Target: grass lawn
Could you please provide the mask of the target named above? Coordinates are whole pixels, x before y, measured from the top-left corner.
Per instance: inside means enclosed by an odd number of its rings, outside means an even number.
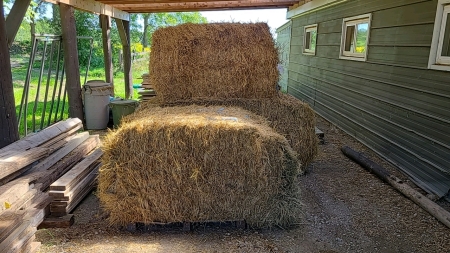
[[[40,88],[38,88],[40,68],[40,58],[37,57],[32,70],[28,95],[27,111],[26,115],[27,129],[27,134],[45,127],[59,120],[68,118],[68,109],[67,96],[63,102],[64,94],[63,88],[59,96],[60,83],[55,83],[56,68],[53,66],[52,75],[48,79],[48,69],[44,69],[42,75]],[[26,81],[28,61],[28,55],[11,55],[12,72],[16,110],[17,115],[19,115],[20,107],[24,91],[24,85]],[[133,84],[138,84],[142,82],[140,78],[143,74],[148,72],[149,54],[147,54],[142,58],[134,61],[132,65]],[[125,98],[125,88],[124,75],[123,71],[115,69],[114,76],[115,97]],[[87,80],[105,80],[104,68],[97,68],[89,70]],[[21,136],[25,135],[24,111],[19,127],[19,131]],[[83,85],[85,78],[85,69],[80,68],[80,80]],[[138,99],[138,94],[136,89],[134,88],[133,99]],[[48,95],[47,104],[44,103],[46,92]],[[53,95],[55,92],[55,99],[53,103],[50,102]],[[35,129],[32,128],[33,120],[35,123]],[[52,111],[50,118],[48,117]]]

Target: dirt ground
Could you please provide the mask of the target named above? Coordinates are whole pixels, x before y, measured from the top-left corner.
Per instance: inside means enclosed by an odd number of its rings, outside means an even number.
[[[388,163],[339,129],[317,116],[317,125],[325,134],[325,144],[319,146],[319,154],[315,162],[308,167],[307,173],[299,178],[304,206],[304,220],[298,227],[286,230],[280,229],[265,230],[239,229],[229,225],[210,224],[198,226],[192,232],[183,232],[181,227],[163,228],[148,232],[130,232],[121,228],[108,225],[102,212],[94,192],[80,204],[74,212],[76,221],[72,227],[67,229],[42,229],[37,232],[36,241],[42,241],[41,253],[51,252],[171,252],[320,252],[324,253],[343,252],[450,252],[450,230],[412,202],[344,156],[340,151],[341,145],[347,145],[358,151],[363,152],[374,161],[382,165],[393,174],[406,180],[405,176]],[[449,211],[450,207],[447,202],[439,202]]]

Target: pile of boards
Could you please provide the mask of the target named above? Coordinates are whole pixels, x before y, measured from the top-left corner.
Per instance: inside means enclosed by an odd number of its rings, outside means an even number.
[[[146,101],[156,96],[156,94],[154,90],[154,88],[150,81],[150,75],[147,73],[146,73],[142,75],[142,78],[143,80],[141,84],[142,89],[138,92],[140,96],[139,99],[143,101]]]
[[[87,132],[78,133],[82,126],[82,122],[78,119],[69,119],[53,125],[37,133],[27,136],[12,144],[0,149],[0,252],[35,252],[39,249],[40,243],[34,241],[34,235],[38,227],[45,223],[46,217],[66,215],[92,190],[99,164],[99,160],[102,154],[98,148],[101,142],[97,135],[91,135]]]

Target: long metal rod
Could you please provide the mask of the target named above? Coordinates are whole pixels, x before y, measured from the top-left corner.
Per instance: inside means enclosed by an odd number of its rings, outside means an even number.
[[[94,38],[90,37],[90,52],[89,57],[88,64],[85,75],[84,84],[86,84],[88,74],[90,67],[92,55],[93,49],[93,39]]]
[[[47,77],[46,87],[45,91],[43,108],[40,121],[40,129],[41,131],[44,127],[45,115],[46,114],[48,95],[50,86],[50,82],[52,71],[54,54],[55,42],[57,41],[52,41],[51,46],[50,53],[48,70]]]
[[[58,122],[57,121],[58,112],[60,107],[60,103],[61,99],[62,91],[63,82],[65,74],[65,67],[63,63],[62,70],[62,71],[60,83],[58,94],[58,100],[56,109],[54,119],[54,123]]]
[[[29,64],[28,63],[27,73],[24,85],[23,93],[22,95],[18,118],[18,128],[20,128],[20,121],[22,116],[22,112],[24,112],[24,122],[25,136],[27,133],[27,121],[26,116],[27,112],[28,100],[28,93],[32,71],[32,67],[34,62],[37,42],[37,41],[33,34],[32,45],[32,49],[30,53]]]
[[[48,119],[47,126],[50,126],[51,122],[52,115],[55,102],[55,98],[58,84],[59,78],[60,69],[61,65],[61,55],[62,45],[61,41],[58,41],[59,44],[57,56],[57,64],[55,80],[53,88],[52,98],[51,102],[52,101],[51,105]]]
[[[47,41],[44,41],[44,47],[41,61],[41,65],[38,82],[34,105],[33,109],[32,122],[32,131],[35,132],[36,132],[36,113],[38,105],[39,98],[42,79],[43,74],[44,70],[45,61],[47,52]]]
[[[59,118],[60,122],[63,118],[66,101],[67,89],[67,84],[65,84],[64,92],[63,101],[62,99],[63,105],[62,103],[62,108],[60,116],[60,120]]]

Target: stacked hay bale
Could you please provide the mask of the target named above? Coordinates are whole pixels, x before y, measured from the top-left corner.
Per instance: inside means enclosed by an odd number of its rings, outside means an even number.
[[[152,36],[152,49],[150,57],[150,79],[158,95],[163,103],[175,102],[181,100],[204,98],[224,99],[229,98],[270,98],[276,96],[277,92],[276,87],[279,76],[277,66],[279,62],[278,53],[267,23],[246,24],[232,23],[224,24],[218,23],[216,24],[187,24],[156,30]]]
[[[99,197],[112,223],[124,225],[131,222],[167,222],[244,220],[253,227],[288,226],[296,223],[300,217],[300,206],[296,176],[302,172],[301,166],[310,162],[316,153],[317,141],[314,132],[314,113],[307,105],[289,96],[278,94],[276,87],[278,79],[278,55],[267,24],[188,24],[157,30],[153,35],[150,69],[150,83],[159,95],[143,104],[135,113],[124,118],[120,128],[110,133],[105,141],[103,163],[99,178]]]
[[[187,107],[149,107],[125,118],[125,122],[118,130],[107,136],[104,142],[104,163],[99,176],[98,194],[105,208],[110,214],[109,218],[112,223],[123,225],[132,222],[156,222],[210,221],[245,220],[253,227],[292,225],[299,217],[300,207],[296,177],[300,172],[300,164],[286,139],[267,125],[265,119],[239,108],[189,106]]]

